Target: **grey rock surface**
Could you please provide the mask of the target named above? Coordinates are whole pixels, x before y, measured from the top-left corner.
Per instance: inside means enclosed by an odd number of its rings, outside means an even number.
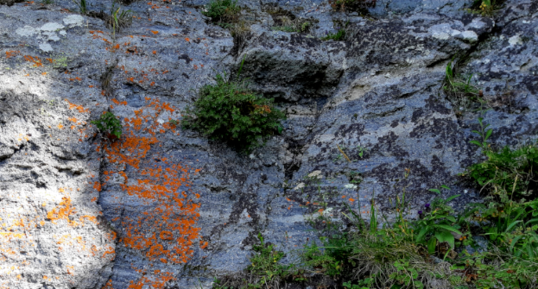
[[[381,210],[391,209],[389,200],[405,191],[414,205],[410,218],[436,195],[427,190],[445,185],[452,187],[442,195],[463,194],[452,202],[458,208],[471,201],[480,201],[476,188],[458,176],[471,164],[480,160],[481,153],[468,142],[479,137],[470,132],[477,128],[479,115],[494,129],[491,142],[498,146],[523,144],[536,140],[538,91],[538,2],[530,0],[507,1],[493,18],[465,12],[471,1],[379,1],[367,17],[355,13],[333,12],[326,1],[240,1],[250,29],[236,38],[201,14],[205,0],[177,2],[135,2],[123,5],[135,13],[131,24],[115,32],[100,11],[111,11],[111,2],[87,1],[92,17],[67,11],[77,9],[72,1],[58,0],[54,4],[26,3],[0,6],[0,287],[16,288],[211,288],[212,277],[238,273],[247,266],[258,233],[287,253],[286,262],[293,262],[294,252],[316,237],[314,220],[321,215],[341,223],[344,230],[349,223],[342,214],[348,204],[366,218],[373,197]],[[274,99],[287,115],[283,134],[272,138],[266,146],[244,156],[193,131],[182,130],[169,120],[182,120],[181,112],[195,100],[199,87],[212,83],[217,72],[235,76],[244,58],[241,76],[248,78],[254,90]],[[460,63],[458,69],[482,89],[488,110],[464,107],[450,101],[442,89],[446,66],[453,58]],[[91,122],[107,110],[121,118],[124,137],[113,142],[99,135]],[[307,33],[273,31],[272,27],[279,21],[273,12],[279,6],[287,17],[315,22]],[[347,21],[345,41],[320,41],[326,32],[334,32]]]

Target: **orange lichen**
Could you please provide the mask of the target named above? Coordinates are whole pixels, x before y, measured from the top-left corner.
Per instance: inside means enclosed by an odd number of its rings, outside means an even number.
[[[80,113],[89,113],[89,109],[85,109],[82,105],[77,105],[70,102],[66,99],[64,100],[69,103],[69,109],[73,109],[73,108],[77,109]]]
[[[50,210],[47,214],[47,218],[53,221],[54,224],[56,220],[66,219],[68,223],[72,224],[72,222],[69,218],[70,213],[71,214],[76,212],[75,211],[71,206],[71,199],[68,197],[63,197],[62,200],[63,200],[56,208],[51,211]]]
[[[27,55],[24,56],[24,57],[26,61],[34,63],[34,66],[32,67],[39,67],[43,66],[42,62],[40,58],[36,56],[35,58],[31,56]]]
[[[103,172],[106,177],[117,181],[120,175],[124,180],[119,184],[127,196],[134,197],[146,208],[137,216],[132,217],[124,216],[112,219],[113,222],[120,222],[125,231],[120,231],[120,243],[128,248],[140,251],[150,262],[169,263],[177,264],[187,262],[194,253],[194,245],[200,236],[200,229],[195,225],[199,216],[198,210],[200,205],[194,201],[201,196],[197,193],[190,193],[190,175],[198,172],[172,158],[152,153],[150,158],[150,150],[159,143],[158,133],[166,133],[173,129],[168,122],[161,123],[158,116],[168,112],[173,113],[177,109],[169,104],[146,97],[147,105],[143,109],[134,110],[134,116],[122,118],[124,129],[122,139],[102,147],[105,152],[105,157],[117,168],[133,168],[137,170],[137,175],[129,175],[129,171],[119,170],[108,170]],[[141,288],[145,285],[155,288],[162,288],[166,281],[173,279],[168,273],[155,273],[155,276],[145,276],[136,282],[132,282],[129,288]],[[127,105],[126,101],[120,102],[114,98],[113,102],[116,106]],[[95,181],[94,187],[100,190],[101,184]],[[201,248],[207,246],[207,243],[200,243]],[[134,82],[134,77],[129,79]]]
[[[6,58],[8,58],[8,59],[17,55],[20,54],[20,51],[8,51],[4,52],[6,53]]]

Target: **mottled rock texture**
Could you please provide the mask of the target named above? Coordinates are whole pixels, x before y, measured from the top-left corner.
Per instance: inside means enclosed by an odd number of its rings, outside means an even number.
[[[404,187],[415,209],[435,197],[428,189],[448,184],[452,189],[443,195],[463,194],[453,202],[457,206],[479,199],[475,188],[457,175],[482,156],[468,141],[478,138],[470,132],[478,127],[478,115],[495,130],[491,139],[497,145],[520,145],[536,139],[538,95],[538,3],[534,0],[508,0],[493,18],[466,12],[472,1],[380,0],[367,17],[355,13],[333,12],[327,1],[239,1],[246,8],[241,16],[251,27],[234,38],[228,31],[210,23],[200,12],[207,0],[123,3],[135,13],[130,25],[114,32],[103,12],[111,11],[111,1],[88,1],[89,15],[79,15],[73,1],[59,0],[47,5],[37,2],[0,1],[0,288],[117,288],[210,288],[213,277],[236,273],[245,268],[258,231],[293,259],[293,251],[316,237],[307,218],[321,214],[339,219],[346,203],[364,215],[373,196],[382,210]],[[272,98],[287,114],[284,132],[250,155],[240,154],[193,131],[183,131],[170,120],[181,120],[181,113],[197,96],[197,90],[223,71],[235,78],[243,60],[242,77],[248,78],[254,90]],[[478,111],[450,102],[442,88],[448,61],[458,60],[460,73],[473,74],[472,83],[481,88],[489,110]],[[110,141],[98,134],[91,122],[107,110],[120,117],[124,128],[122,140]],[[271,26],[280,21],[274,11],[314,24],[305,34],[274,31]],[[345,41],[323,41],[319,38],[346,24]],[[307,176],[317,170],[321,178]],[[358,173],[363,183],[355,187]]]

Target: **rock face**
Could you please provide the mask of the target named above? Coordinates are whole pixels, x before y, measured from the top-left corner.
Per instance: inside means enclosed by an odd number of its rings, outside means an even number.
[[[89,16],[76,14],[78,9],[72,1],[62,0],[49,4],[0,2],[0,288],[143,288],[210,288],[213,277],[237,273],[247,266],[250,249],[259,231],[280,249],[291,252],[316,237],[307,219],[318,214],[339,218],[347,203],[360,213],[373,197],[382,210],[404,187],[415,209],[435,196],[428,189],[446,185],[452,188],[443,195],[463,194],[453,202],[456,206],[479,199],[475,189],[457,177],[482,154],[468,142],[479,137],[470,131],[478,128],[479,115],[494,129],[492,140],[497,145],[521,145],[536,138],[538,95],[538,2],[531,0],[508,0],[492,18],[466,12],[472,1],[379,1],[366,18],[355,13],[333,12],[327,1],[240,1],[251,30],[233,38],[229,32],[210,23],[200,11],[208,1],[134,2],[124,7],[135,13],[130,25],[115,32],[100,11],[111,11],[110,2],[88,1]],[[182,130],[169,120],[181,120],[181,111],[195,99],[197,89],[212,82],[217,72],[235,76],[244,59],[241,76],[249,78],[253,89],[274,100],[287,114],[284,132],[250,155],[239,154],[222,144],[212,143],[196,132]],[[442,88],[448,61],[459,60],[459,70],[482,89],[488,110],[474,111],[448,99]],[[108,110],[120,117],[123,127],[123,139],[114,141],[102,137],[90,122]],[[308,33],[274,32],[276,7],[295,17],[315,23]],[[347,22],[345,41],[323,41],[319,38]]]

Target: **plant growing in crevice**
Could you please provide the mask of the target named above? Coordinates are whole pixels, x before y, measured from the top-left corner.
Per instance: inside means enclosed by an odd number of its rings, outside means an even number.
[[[345,29],[343,28],[339,28],[336,33],[331,33],[327,32],[326,36],[325,36],[320,39],[326,41],[329,40],[340,41],[344,40],[346,33]]]
[[[368,9],[376,7],[377,0],[329,0],[329,4],[333,9],[335,11],[358,12],[362,14],[368,14]]]
[[[197,130],[214,140],[226,142],[240,151],[249,152],[255,148],[263,145],[269,137],[282,132],[283,127],[279,121],[286,118],[283,112],[274,107],[272,99],[267,99],[252,92],[245,81],[231,81],[218,73],[215,85],[206,85],[200,89],[199,97],[192,106],[187,107],[185,116],[182,122],[183,128]],[[238,75],[239,77],[243,62]]]
[[[113,32],[113,36],[114,42],[116,39],[116,32],[120,30],[122,28],[127,26],[132,22],[132,18],[133,14],[131,10],[122,10],[120,6],[116,8],[116,1],[114,1],[111,8],[111,19],[110,21],[112,26]]]
[[[85,15],[86,15],[88,11],[87,9],[87,5],[86,0],[72,0],[72,2],[76,4],[79,10],[80,14]]]
[[[505,2],[502,0],[474,0],[473,4],[469,10],[471,13],[475,13],[480,14],[484,16],[493,16],[497,10],[501,8],[501,5]]]
[[[210,17],[212,22],[224,28],[229,28],[231,23],[236,23],[238,20],[239,14],[241,11],[241,7],[237,3],[238,0],[212,0],[203,8],[202,14],[208,17]]]
[[[481,98],[483,95],[482,90],[479,90],[475,85],[471,84],[472,74],[468,77],[464,77],[460,75],[455,72],[456,66],[453,61],[449,61],[446,67],[445,74],[445,78],[444,82],[443,89],[449,98],[449,100],[457,106],[469,107],[471,103],[476,102],[483,102]]]
[[[112,112],[108,111],[103,113],[99,119],[91,121],[92,124],[96,125],[100,132],[106,135],[107,138],[113,140],[121,138],[122,132],[122,125],[120,120]]]

